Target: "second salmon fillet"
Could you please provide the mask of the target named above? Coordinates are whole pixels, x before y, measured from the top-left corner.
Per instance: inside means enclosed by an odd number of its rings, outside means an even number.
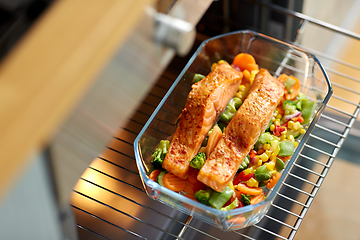
[[[193,85],[182,113],[175,133],[170,144],[168,152],[163,162],[163,168],[181,178],[186,178],[188,173],[190,160],[197,154],[206,135],[225,108],[228,102],[237,92],[241,83],[242,77],[242,73],[232,68],[227,62],[221,61],[213,67],[212,71],[203,79]]]
[[[197,179],[216,191],[222,192],[232,179],[239,167],[245,157],[253,147],[261,133],[265,131],[276,107],[284,95],[284,85],[265,70],[261,69],[255,78],[252,86],[249,92],[248,96],[226,128],[222,137],[213,151],[201,169],[198,175]]]

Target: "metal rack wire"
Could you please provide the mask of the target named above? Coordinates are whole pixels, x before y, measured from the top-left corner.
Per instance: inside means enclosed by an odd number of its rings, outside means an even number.
[[[148,198],[142,186],[136,167],[132,145],[137,135],[161,99],[186,63],[187,59],[176,58],[153,87],[128,123],[121,127],[119,133],[108,147],[89,167],[79,181],[74,190],[71,203],[76,220],[80,239],[223,239],[227,238],[236,239],[293,239],[296,233],[325,178],[336,156],[349,133],[360,111],[360,93],[355,88],[360,89],[360,79],[354,77],[360,73],[360,67],[350,64],[318,51],[309,48],[298,43],[301,35],[310,23],[326,29],[352,41],[360,40],[359,35],[292,11],[271,5],[261,5],[275,11],[280,12],[301,21],[301,27],[298,32],[298,37],[294,43],[305,50],[314,54],[323,62],[334,88],[334,94],[301,153],[283,182],[275,200],[267,215],[258,224],[242,230],[230,232],[224,232]]]

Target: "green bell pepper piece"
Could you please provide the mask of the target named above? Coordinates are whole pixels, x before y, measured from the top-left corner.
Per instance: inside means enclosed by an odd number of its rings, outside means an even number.
[[[239,206],[240,202],[239,202],[238,198],[235,198],[235,199],[232,203],[225,207],[223,207],[219,210],[224,211],[228,211],[233,209]]]
[[[240,165],[238,170],[241,171],[247,168],[250,162],[250,158],[249,154],[247,155],[246,156],[243,161]]]
[[[296,108],[301,111],[302,109],[303,104],[308,101],[308,100],[305,94],[304,94],[300,92],[298,96],[298,97],[295,102],[296,104]]]
[[[201,81],[204,77],[205,79],[205,76],[201,74],[196,73],[193,78],[193,81],[191,82],[195,83]]]
[[[269,180],[271,177],[271,170],[268,169],[266,165],[263,165],[259,167],[256,170],[254,176],[255,174],[255,179],[260,182],[263,181]]]
[[[291,78],[288,78],[284,83],[286,89],[289,90],[290,90],[292,86],[296,83],[296,80]]]
[[[228,185],[222,192],[214,192],[209,200],[209,204],[213,207],[217,209],[221,209],[226,202],[231,198],[234,193],[234,189],[233,191]]]
[[[262,181],[263,182],[259,182],[259,187],[264,187],[268,184],[267,183]]]
[[[292,141],[288,140],[280,142],[280,150],[278,156],[283,157],[288,156],[292,156],[294,152],[294,143]]]
[[[304,122],[301,124],[305,124],[309,122],[312,115],[314,111],[315,107],[315,102],[313,101],[307,101],[302,104],[302,111],[301,109],[302,115],[300,115],[304,118]]]
[[[279,158],[277,158],[275,167],[277,172],[279,172],[285,168],[285,163]]]

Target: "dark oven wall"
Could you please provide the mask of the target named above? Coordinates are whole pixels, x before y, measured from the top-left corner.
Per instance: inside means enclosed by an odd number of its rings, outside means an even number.
[[[281,40],[293,41],[296,36],[297,29],[300,27],[301,20],[289,17],[280,12],[274,11],[265,6],[269,5],[282,7],[290,11],[302,12],[303,8],[303,0],[296,1],[286,0],[271,0],[257,1],[263,4],[254,4],[255,1],[227,0],[224,1],[214,1],[200,22],[197,27],[198,32],[207,36],[213,36],[232,31],[247,29],[256,31]]]
[[[0,0],[0,60],[1,60],[30,27],[34,22],[49,6],[54,0]]]

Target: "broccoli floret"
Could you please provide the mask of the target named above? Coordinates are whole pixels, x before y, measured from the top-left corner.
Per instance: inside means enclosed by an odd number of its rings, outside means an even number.
[[[295,102],[294,102],[290,100],[286,100],[286,102],[285,100],[282,106],[285,112],[285,115],[288,115],[294,113],[294,112],[296,109],[297,108]]]
[[[162,168],[162,164],[169,148],[169,141],[167,140],[161,140],[158,147],[157,147],[152,156],[153,160],[152,159],[151,163],[155,169],[160,169]]]
[[[204,165],[206,158],[206,154],[203,152],[201,152],[194,156],[194,157],[190,162],[190,166],[196,169],[200,170],[203,165]]]
[[[252,204],[250,203],[251,195],[248,194],[244,195],[246,194],[241,194],[241,200],[244,205],[244,206]]]
[[[199,190],[196,192],[195,192],[194,196],[197,200],[199,202],[206,205],[209,205],[209,200],[211,196],[213,191],[209,188],[206,190]]]

